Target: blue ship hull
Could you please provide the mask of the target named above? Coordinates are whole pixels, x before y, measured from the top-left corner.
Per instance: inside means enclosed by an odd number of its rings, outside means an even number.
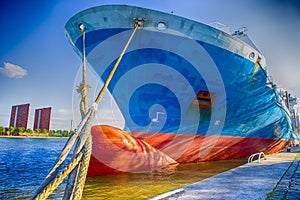
[[[77,27],[81,22],[86,26],[85,39],[87,58],[88,63],[102,80],[106,80],[128,38],[137,20],[140,26],[134,36],[108,88],[119,108],[125,120],[124,130],[130,132],[137,137],[145,140],[169,155],[178,148],[185,146],[174,160],[199,161],[197,158],[187,159],[182,156],[192,156],[186,153],[189,148],[198,149],[204,148],[205,138],[227,138],[231,140],[235,138],[258,142],[264,140],[263,144],[273,146],[267,153],[279,150],[285,146],[289,140],[294,140],[289,114],[286,109],[273,84],[268,84],[264,57],[256,48],[245,43],[233,36],[210,26],[174,15],[132,6],[110,5],[92,8],[81,12],[70,19],[66,25],[66,34],[77,53],[82,57],[82,34]],[[177,135],[191,137],[202,137],[201,142],[196,143],[189,140],[173,141],[171,149],[161,143],[166,143],[163,135]],[[246,156],[261,149],[250,148],[245,147],[245,152],[228,153],[228,158]],[[213,145],[219,144],[218,148],[225,150],[228,146],[220,144],[216,139]],[[280,141],[284,144],[274,146],[274,142]],[[241,143],[238,147],[242,148],[247,143]],[[218,159],[217,155],[212,159]]]

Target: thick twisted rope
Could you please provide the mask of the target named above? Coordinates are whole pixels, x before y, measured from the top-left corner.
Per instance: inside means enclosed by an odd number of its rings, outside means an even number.
[[[52,193],[63,181],[69,174],[81,161],[83,155],[81,152],[58,176],[41,191],[35,198],[37,200],[43,200],[48,198]]]
[[[37,190],[31,199],[46,199],[61,183],[65,179],[67,175],[70,175],[68,183],[72,179],[73,184],[67,184],[65,192],[64,199],[81,199],[85,182],[91,154],[92,146],[91,127],[96,113],[97,107],[115,72],[122,58],[134,35],[138,27],[137,22],[135,22],[134,30],[131,34],[129,39],[126,44],[113,68],[98,95],[93,105],[89,110],[76,129],[73,135],[71,135],[61,153],[57,162],[54,166],[50,171],[41,185]],[[77,140],[76,146],[73,154],[71,163],[58,175],[57,175],[62,164],[65,160],[76,140]]]
[[[134,29],[131,35],[130,36],[130,37],[121,53],[118,59],[113,68],[104,84],[104,85],[100,91],[95,101],[98,105],[100,101],[111,80],[124,54],[132,39],[138,27],[137,23],[136,25],[135,23]]]
[[[86,142],[86,144],[84,148],[86,151],[82,159],[82,165],[81,165],[79,170],[80,172],[77,179],[76,187],[74,197],[74,199],[81,199],[82,196],[87,174],[90,160],[92,151],[92,137],[89,137]]]
[[[70,176],[66,187],[64,198],[63,197],[64,200],[71,199],[77,200],[81,198],[83,191],[87,172],[89,165],[92,145],[92,140],[91,135],[89,141],[91,142],[87,144],[84,148],[90,148],[86,150],[90,153],[89,155],[86,154],[83,159],[83,165],[81,165],[79,172],[77,172],[78,168],[74,170]],[[97,97],[95,101],[96,104],[99,104],[100,101],[112,78],[122,58],[132,39],[138,27],[139,26],[135,25],[134,29],[129,38],[118,59],[110,73],[104,84]],[[76,194],[73,196],[74,192]],[[91,129],[87,129],[85,130],[89,130]]]
[[[92,139],[90,131],[91,129],[92,123],[94,119],[95,115],[96,112],[92,112],[90,115],[89,119],[87,120],[84,132],[84,136],[85,136],[82,140],[78,141],[74,150],[73,157],[76,157],[79,152],[83,151],[83,155],[84,154],[82,163],[84,164],[84,168],[86,168],[86,172],[87,172],[88,167],[91,154],[92,144]],[[78,184],[82,186],[82,191],[83,189],[85,181],[85,179],[84,178],[84,182],[78,182],[78,177],[79,177],[83,176],[81,171],[78,169],[81,167],[76,167],[69,176],[65,191],[65,193],[63,199],[73,199],[73,193],[77,193],[75,189],[79,187],[75,186]],[[98,104],[94,104],[95,107]],[[83,180],[81,177],[79,180]],[[89,162],[87,164],[86,160],[87,161]],[[86,173],[85,174],[86,177]]]
[[[86,123],[92,112],[96,112],[97,107],[93,106],[95,107],[91,107],[87,114],[77,127],[74,133],[75,134],[72,134],[66,143],[56,163],[53,167],[48,174],[45,179],[40,186],[36,191],[32,198],[33,199],[35,199],[38,194],[54,180],[58,173],[61,168],[62,163],[64,162],[72,147],[77,139],[78,138],[82,138],[82,136],[84,133],[85,132],[81,130],[86,126]]]

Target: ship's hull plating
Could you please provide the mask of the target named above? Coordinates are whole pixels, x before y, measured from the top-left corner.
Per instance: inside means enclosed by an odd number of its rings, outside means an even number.
[[[119,108],[125,120],[124,134],[130,132],[132,137],[137,143],[142,142],[154,148],[148,152],[159,151],[158,160],[172,159],[178,162],[193,162],[247,157],[253,153],[260,151],[267,153],[273,153],[283,148],[292,137],[292,132],[288,115],[274,89],[268,86],[263,56],[253,48],[226,33],[203,24],[172,15],[140,8],[128,6],[103,6],[90,9],[76,15],[67,23],[66,28],[68,37],[78,53],[82,52],[82,33],[75,29],[79,23],[84,23],[87,29],[85,34],[86,42],[87,60],[89,64],[102,80],[106,80],[132,30],[135,19],[145,19],[134,36],[108,88]],[[95,150],[104,144],[97,140],[110,132],[113,136],[116,129],[106,127],[104,132],[99,129],[94,129],[93,134],[94,139],[92,160],[89,175],[100,175],[99,168],[112,168],[105,173],[114,173],[122,171],[140,171],[147,170],[129,165],[138,157],[125,157],[132,160],[127,162],[119,161],[118,168],[106,158],[101,157],[100,152]],[[114,142],[128,144],[120,137],[115,135],[114,140],[106,140],[110,145],[115,146]],[[150,162],[152,155],[137,162]],[[109,154],[111,148],[102,149],[102,154]],[[131,151],[130,147],[125,145],[127,149],[121,148],[123,152]],[[168,165],[173,162],[162,162]],[[142,152],[143,148],[139,147]]]

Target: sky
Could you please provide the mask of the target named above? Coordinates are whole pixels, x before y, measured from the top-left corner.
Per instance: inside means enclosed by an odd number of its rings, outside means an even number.
[[[266,58],[268,75],[272,76],[274,82],[280,87],[289,91],[295,96],[300,97],[300,15],[300,1],[296,0],[192,0],[185,1],[181,0],[49,0],[45,1],[35,0],[12,0],[0,2],[0,22],[1,26],[0,39],[0,126],[8,127],[11,109],[13,105],[30,103],[30,114],[28,124],[29,129],[33,127],[34,109],[52,106],[50,129],[70,130],[71,122],[74,118],[72,100],[77,94],[74,94],[75,77],[81,66],[81,59],[75,52],[65,36],[64,27],[67,21],[75,14],[85,9],[96,6],[108,4],[122,4],[133,5],[163,11],[205,23],[219,22],[228,26],[232,32],[240,27],[246,27],[250,36]]]

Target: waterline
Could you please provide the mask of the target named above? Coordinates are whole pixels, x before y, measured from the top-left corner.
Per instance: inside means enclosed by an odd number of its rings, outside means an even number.
[[[83,199],[146,199],[171,190],[193,183],[243,164],[248,160],[242,160],[214,161],[198,163],[181,164],[175,167],[171,167],[164,170],[148,173],[132,173],[94,177],[88,177],[86,183],[84,190]],[[57,160],[60,153],[67,140],[50,138],[45,139],[17,138],[0,138],[0,195],[1,199],[29,199],[42,182]],[[61,199],[64,191],[65,181],[62,184],[49,199]]]

